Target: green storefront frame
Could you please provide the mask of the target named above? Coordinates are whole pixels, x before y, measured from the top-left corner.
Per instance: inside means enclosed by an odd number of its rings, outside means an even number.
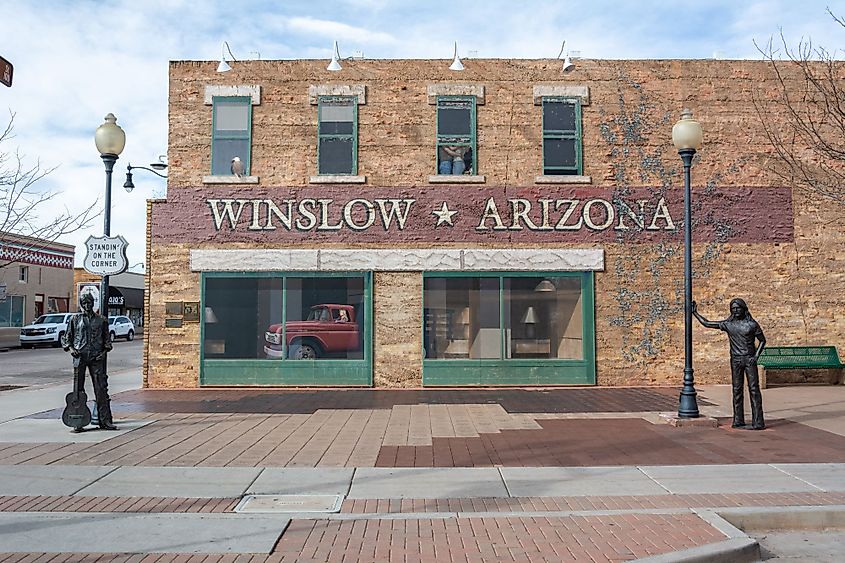
[[[201,279],[200,366],[200,386],[372,386],[372,328],[373,318],[372,295],[372,273],[366,272],[203,272]],[[313,360],[279,359],[207,359],[205,348],[206,280],[213,278],[277,278],[283,280],[282,303],[282,319],[287,318],[287,278],[361,278],[363,282],[363,304],[364,314],[363,359],[317,359]]]
[[[471,274],[466,272],[425,272],[424,278],[458,277],[463,278],[477,278],[486,277],[499,278],[499,299],[501,359],[423,359],[423,386],[431,386],[564,385],[596,385],[595,354],[594,281],[593,272],[480,272]],[[582,359],[506,359],[505,320],[503,289],[503,279],[518,277],[568,277],[580,279],[582,296]],[[425,318],[422,325],[423,347],[425,335]],[[422,303],[425,309],[425,296]]]

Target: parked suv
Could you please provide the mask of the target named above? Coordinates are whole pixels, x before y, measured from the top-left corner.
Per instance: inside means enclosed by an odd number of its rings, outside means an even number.
[[[68,322],[76,313],[55,313],[39,316],[32,324],[22,327],[20,331],[20,344],[22,348],[31,348],[39,344],[50,344],[55,347],[61,346],[62,339],[67,329]]]
[[[126,316],[109,316],[109,328],[111,341],[113,341],[117,338],[124,338],[128,341],[132,341],[134,339],[135,331],[134,322]]]
[[[268,358],[279,359],[285,357],[285,347],[282,342],[282,327],[284,326],[287,349],[287,357],[293,359],[314,359],[328,355],[340,353],[358,349],[360,341],[354,306],[338,304],[321,304],[312,306],[306,319],[301,321],[290,321],[271,325],[265,333],[265,341],[264,352]]]

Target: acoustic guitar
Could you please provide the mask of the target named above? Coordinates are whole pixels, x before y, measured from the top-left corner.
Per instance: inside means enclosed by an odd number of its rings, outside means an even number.
[[[64,425],[79,430],[91,423],[91,413],[87,403],[87,396],[84,389],[77,389],[77,377],[74,374],[74,390],[66,395],[66,406],[62,414],[62,421]]]

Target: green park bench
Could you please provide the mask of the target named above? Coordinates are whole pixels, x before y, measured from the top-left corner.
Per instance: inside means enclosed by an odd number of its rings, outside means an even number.
[[[766,388],[768,370],[828,369],[840,369],[836,377],[831,379],[830,383],[842,383],[842,375],[841,368],[845,367],[840,361],[836,348],[832,346],[771,346],[764,349],[758,360],[758,364],[763,367],[760,383],[761,388]]]

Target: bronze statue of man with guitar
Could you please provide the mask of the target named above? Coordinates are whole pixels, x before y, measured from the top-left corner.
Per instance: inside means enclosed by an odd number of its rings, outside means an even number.
[[[118,430],[113,423],[108,392],[108,377],[106,373],[106,354],[112,349],[107,318],[94,312],[94,297],[90,294],[84,294],[79,301],[83,311],[72,318],[68,325],[63,344],[64,350],[70,352],[73,358],[74,374],[74,391],[68,394],[66,398],[67,405],[62,416],[63,423],[72,428],[74,432],[80,432],[91,420],[91,414],[87,405],[87,397],[84,390],[86,369],[90,372],[97,405],[99,428],[106,430]]]

